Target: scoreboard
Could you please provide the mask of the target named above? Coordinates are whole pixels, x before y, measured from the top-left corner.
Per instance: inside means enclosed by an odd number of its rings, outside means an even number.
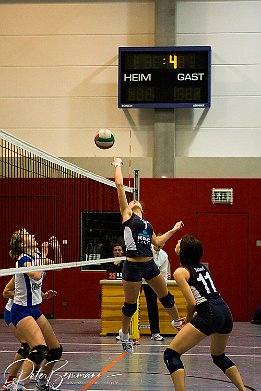
[[[184,107],[201,108],[210,107],[211,99],[211,46],[178,46],[176,47],[119,47],[119,53],[118,76],[118,107],[123,108],[173,108]]]

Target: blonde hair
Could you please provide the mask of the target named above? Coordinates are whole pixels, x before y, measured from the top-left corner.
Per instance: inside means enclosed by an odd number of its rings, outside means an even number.
[[[22,248],[23,242],[22,237],[22,233],[24,230],[24,228],[14,232],[11,238],[10,243],[10,249],[9,253],[10,257],[14,259],[21,254],[22,254],[23,250]]]

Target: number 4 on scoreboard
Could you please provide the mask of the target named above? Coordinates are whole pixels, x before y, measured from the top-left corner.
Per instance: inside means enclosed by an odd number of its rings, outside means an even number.
[[[169,55],[169,63],[172,64],[173,64],[173,68],[176,69],[177,69],[177,55]]]

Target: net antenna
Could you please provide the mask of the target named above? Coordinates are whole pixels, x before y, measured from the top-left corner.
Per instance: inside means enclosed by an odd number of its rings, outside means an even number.
[[[120,213],[115,182],[90,172],[69,162],[54,156],[11,135],[0,128],[0,195],[1,199],[0,218],[2,223],[0,257],[0,276],[5,276],[27,272],[38,270],[52,270],[89,265],[100,265],[117,260],[109,255],[90,260],[86,253],[87,246],[95,233],[100,233],[102,245],[104,241],[104,232],[102,232],[102,222],[98,221],[95,227],[83,232],[82,221],[82,212],[84,211],[85,216],[94,212],[107,213]],[[9,254],[12,234],[23,229],[34,236],[38,244],[36,251],[42,254],[35,265],[25,268],[15,268],[16,260],[19,256],[19,252],[12,259]],[[134,188],[124,186],[127,198],[131,199]],[[113,242],[115,238],[111,236],[112,228],[109,237]],[[43,257],[45,250],[48,254]],[[112,227],[115,221],[111,220]]]

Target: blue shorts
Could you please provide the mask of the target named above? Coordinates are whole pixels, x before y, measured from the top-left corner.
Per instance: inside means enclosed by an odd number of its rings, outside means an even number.
[[[122,279],[135,282],[142,281],[142,278],[146,279],[144,280],[149,280],[159,275],[160,271],[154,260],[152,258],[152,260],[145,262],[131,262],[127,260],[124,261],[122,273]]]
[[[17,327],[18,322],[24,318],[29,316],[32,317],[36,320],[42,315],[42,312],[39,310],[38,305],[30,306],[23,306],[13,303],[11,311],[11,320],[15,327],[16,325]]]
[[[201,304],[196,307],[197,315],[189,322],[196,328],[203,333],[208,336],[215,333],[228,334],[232,331],[233,327],[233,321],[231,312],[229,308],[225,302],[220,298],[220,299],[206,303]]]
[[[11,325],[9,324],[12,323],[11,316],[11,311],[10,311],[5,308],[4,313],[4,318],[5,322],[7,325],[7,326]]]

